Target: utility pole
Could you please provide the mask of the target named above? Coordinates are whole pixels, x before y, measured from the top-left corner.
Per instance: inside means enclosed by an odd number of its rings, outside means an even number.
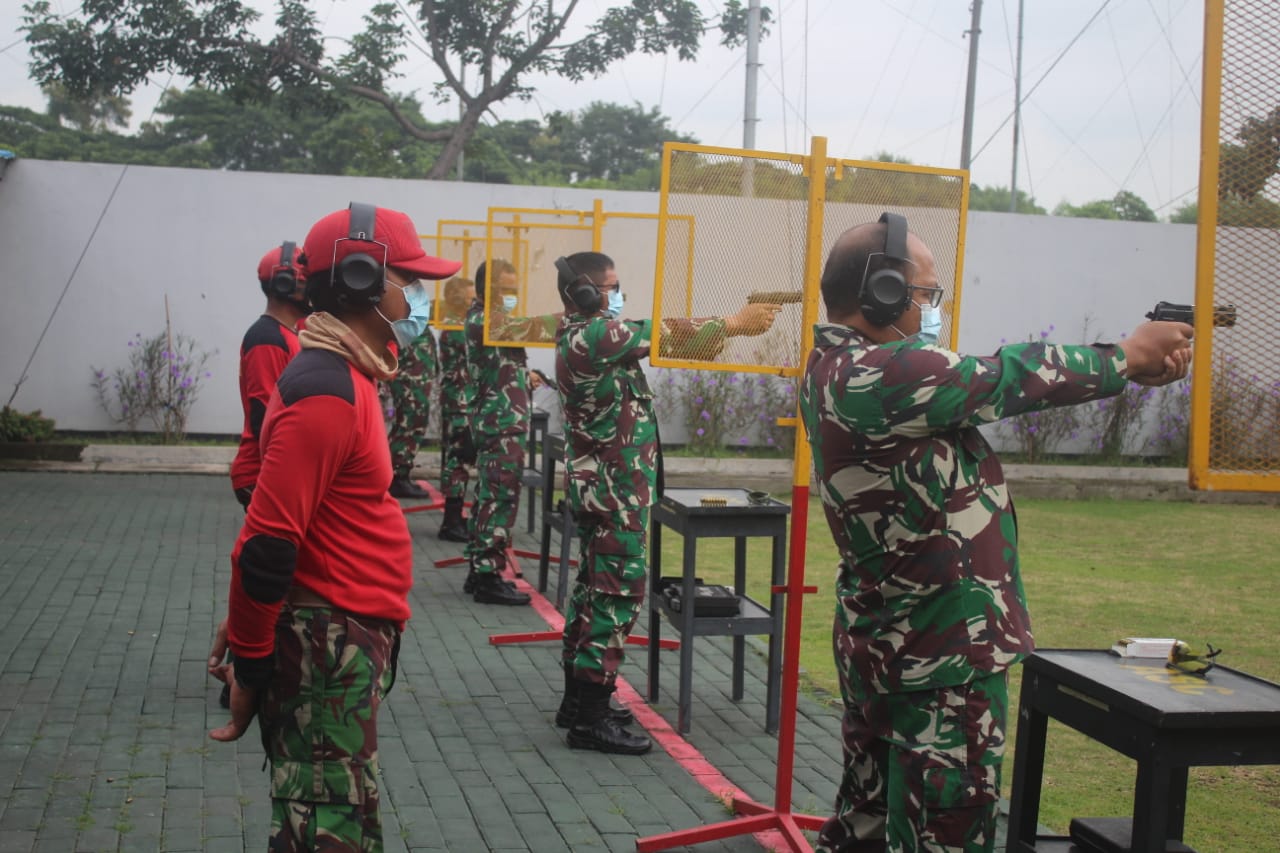
[[[1015,79],[1015,106],[1013,122],[1013,136],[1012,171],[1010,189],[1010,212],[1017,212],[1017,186],[1018,152],[1020,129],[1021,83],[1023,37],[1023,0],[1019,0],[1018,6]]]
[[[743,149],[752,150],[756,149],[757,101],[757,88],[758,72],[760,67],[759,52],[761,11],[760,0],[749,0],[747,23],[746,66],[744,103]],[[741,194],[745,199],[754,196],[754,160],[746,157],[742,163],[741,184]]]
[[[970,39],[970,45],[964,115],[963,133],[960,168],[968,171],[970,164],[977,65],[981,10],[982,4],[981,0],[973,0],[971,8],[971,28],[967,32]]]
[[[457,161],[456,180],[460,182],[464,181],[464,160],[465,152],[461,148],[458,153]],[[459,99],[459,121],[460,125],[465,116],[466,106],[464,98],[460,94]],[[465,92],[465,61],[460,61],[459,76],[459,83]]]
[[[759,56],[761,9],[760,0],[750,0],[748,9],[746,51],[746,68],[744,110],[743,148],[750,150],[755,148],[756,126],[758,122],[757,109],[757,90],[758,72],[760,67]]]

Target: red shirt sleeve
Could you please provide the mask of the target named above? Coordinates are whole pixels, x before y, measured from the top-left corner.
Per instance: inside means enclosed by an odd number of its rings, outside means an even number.
[[[229,639],[234,655],[258,658],[273,652],[275,622],[293,577],[297,551],[320,504],[352,449],[356,428],[356,411],[352,403],[335,396],[319,395],[304,398],[286,407],[277,392],[271,398],[262,437],[262,465],[256,490],[232,556],[232,580],[229,601]]]

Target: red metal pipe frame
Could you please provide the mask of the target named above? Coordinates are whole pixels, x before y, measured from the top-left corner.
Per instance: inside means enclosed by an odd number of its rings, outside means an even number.
[[[799,655],[804,594],[816,592],[816,587],[804,587],[804,569],[809,497],[808,483],[801,485],[793,485],[788,580],[784,590],[787,595],[784,635],[780,716],[774,805],[769,807],[744,797],[735,796],[732,801],[735,814],[747,816],[723,822],[636,839],[636,850],[646,853],[697,844],[745,834],[772,832],[780,834],[789,850],[810,852],[811,848],[801,829],[819,830],[825,819],[791,812],[799,674]]]

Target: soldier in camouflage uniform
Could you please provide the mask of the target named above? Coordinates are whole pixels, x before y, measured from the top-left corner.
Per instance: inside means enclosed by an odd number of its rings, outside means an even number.
[[[652,746],[649,738],[625,730],[630,713],[609,705],[625,643],[639,613],[645,590],[647,570],[646,554],[650,508],[657,498],[660,451],[652,395],[640,363],[649,356],[652,321],[625,321],[614,318],[622,306],[619,280],[610,257],[587,251],[564,258],[575,277],[560,273],[558,284],[566,312],[557,331],[556,376],[565,418],[567,499],[574,511],[581,550],[577,579],[568,600],[562,649],[566,689],[556,722],[569,728],[569,746],[625,754],[642,754]],[[674,356],[718,351],[730,334],[761,334],[769,329],[780,305],[749,305],[731,319],[664,320],[663,340],[672,342]]]
[[[475,463],[474,446],[470,436],[469,417],[473,394],[467,363],[465,331],[461,329],[443,329],[440,334],[440,397],[443,456],[441,471],[441,490],[445,498],[444,516],[438,534],[442,540],[465,543],[469,539],[463,511],[470,474],[468,466]],[[476,294],[474,281],[455,276],[444,285],[444,315],[446,324],[461,324]]]
[[[844,772],[834,811],[819,835],[818,849],[829,851],[992,851],[1007,720],[1007,669],[1034,649],[1018,564],[1016,519],[998,459],[976,427],[1018,414],[1116,395],[1131,381],[1158,386],[1187,375],[1192,328],[1179,323],[1146,323],[1119,345],[1063,346],[1042,342],[1006,346],[990,357],[962,356],[929,342],[940,325],[938,279],[932,254],[901,220],[854,227],[837,239],[820,282],[830,322],[818,325],[801,388],[800,406],[832,535],[841,555],[837,578],[833,644],[845,708],[843,731]],[[884,270],[898,273],[891,300],[885,301]],[[904,249],[891,249],[890,227],[898,229]]]
[[[530,399],[526,353],[523,347],[485,345],[484,338],[486,309],[495,313],[491,324],[496,337],[509,338],[501,332],[519,326],[513,340],[536,340],[539,329],[555,328],[553,319],[510,318],[516,306],[518,288],[515,268],[505,260],[493,261],[492,288],[487,288],[486,264],[481,264],[476,271],[476,297],[466,317],[465,330],[468,370],[474,394],[470,418],[471,434],[476,446],[477,485],[466,552],[470,569],[463,588],[479,603],[525,606],[531,598],[500,576],[517,516],[524,463],[524,444],[529,432]],[[486,308],[486,289],[491,304]]]
[[[392,496],[402,498],[426,498],[431,494],[411,479],[411,471],[419,445],[427,430],[432,392],[439,369],[439,358],[436,341],[429,329],[399,353],[397,376],[386,384],[395,410],[389,433],[389,445],[392,458],[393,479],[389,491]]]

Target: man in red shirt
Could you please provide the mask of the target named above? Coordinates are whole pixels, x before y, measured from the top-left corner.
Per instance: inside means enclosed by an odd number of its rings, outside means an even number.
[[[258,265],[258,281],[267,301],[266,310],[246,331],[241,345],[239,381],[244,420],[238,451],[230,470],[233,490],[238,500],[247,511],[260,467],[260,435],[268,401],[285,366],[299,350],[297,324],[309,311],[304,294],[306,271],[299,261],[301,250],[290,240],[264,254]]]
[[[388,347],[393,337],[403,346],[421,334],[430,315],[430,295],[419,279],[444,279],[456,272],[460,264],[425,255],[410,217],[397,211],[354,203],[317,221],[306,238],[307,296],[314,310],[300,336],[301,351],[281,374],[266,410],[261,436],[262,464],[255,493],[233,553],[228,618],[211,651],[210,671],[231,682],[231,722],[209,733],[218,742],[239,739],[257,714],[271,767],[272,849],[382,849],[377,782],[377,712],[394,678],[399,636],[410,613],[407,598],[412,581],[412,546],[403,511],[388,491],[393,473],[376,383],[394,377],[397,359]],[[234,669],[218,664],[226,644],[235,654]]]

